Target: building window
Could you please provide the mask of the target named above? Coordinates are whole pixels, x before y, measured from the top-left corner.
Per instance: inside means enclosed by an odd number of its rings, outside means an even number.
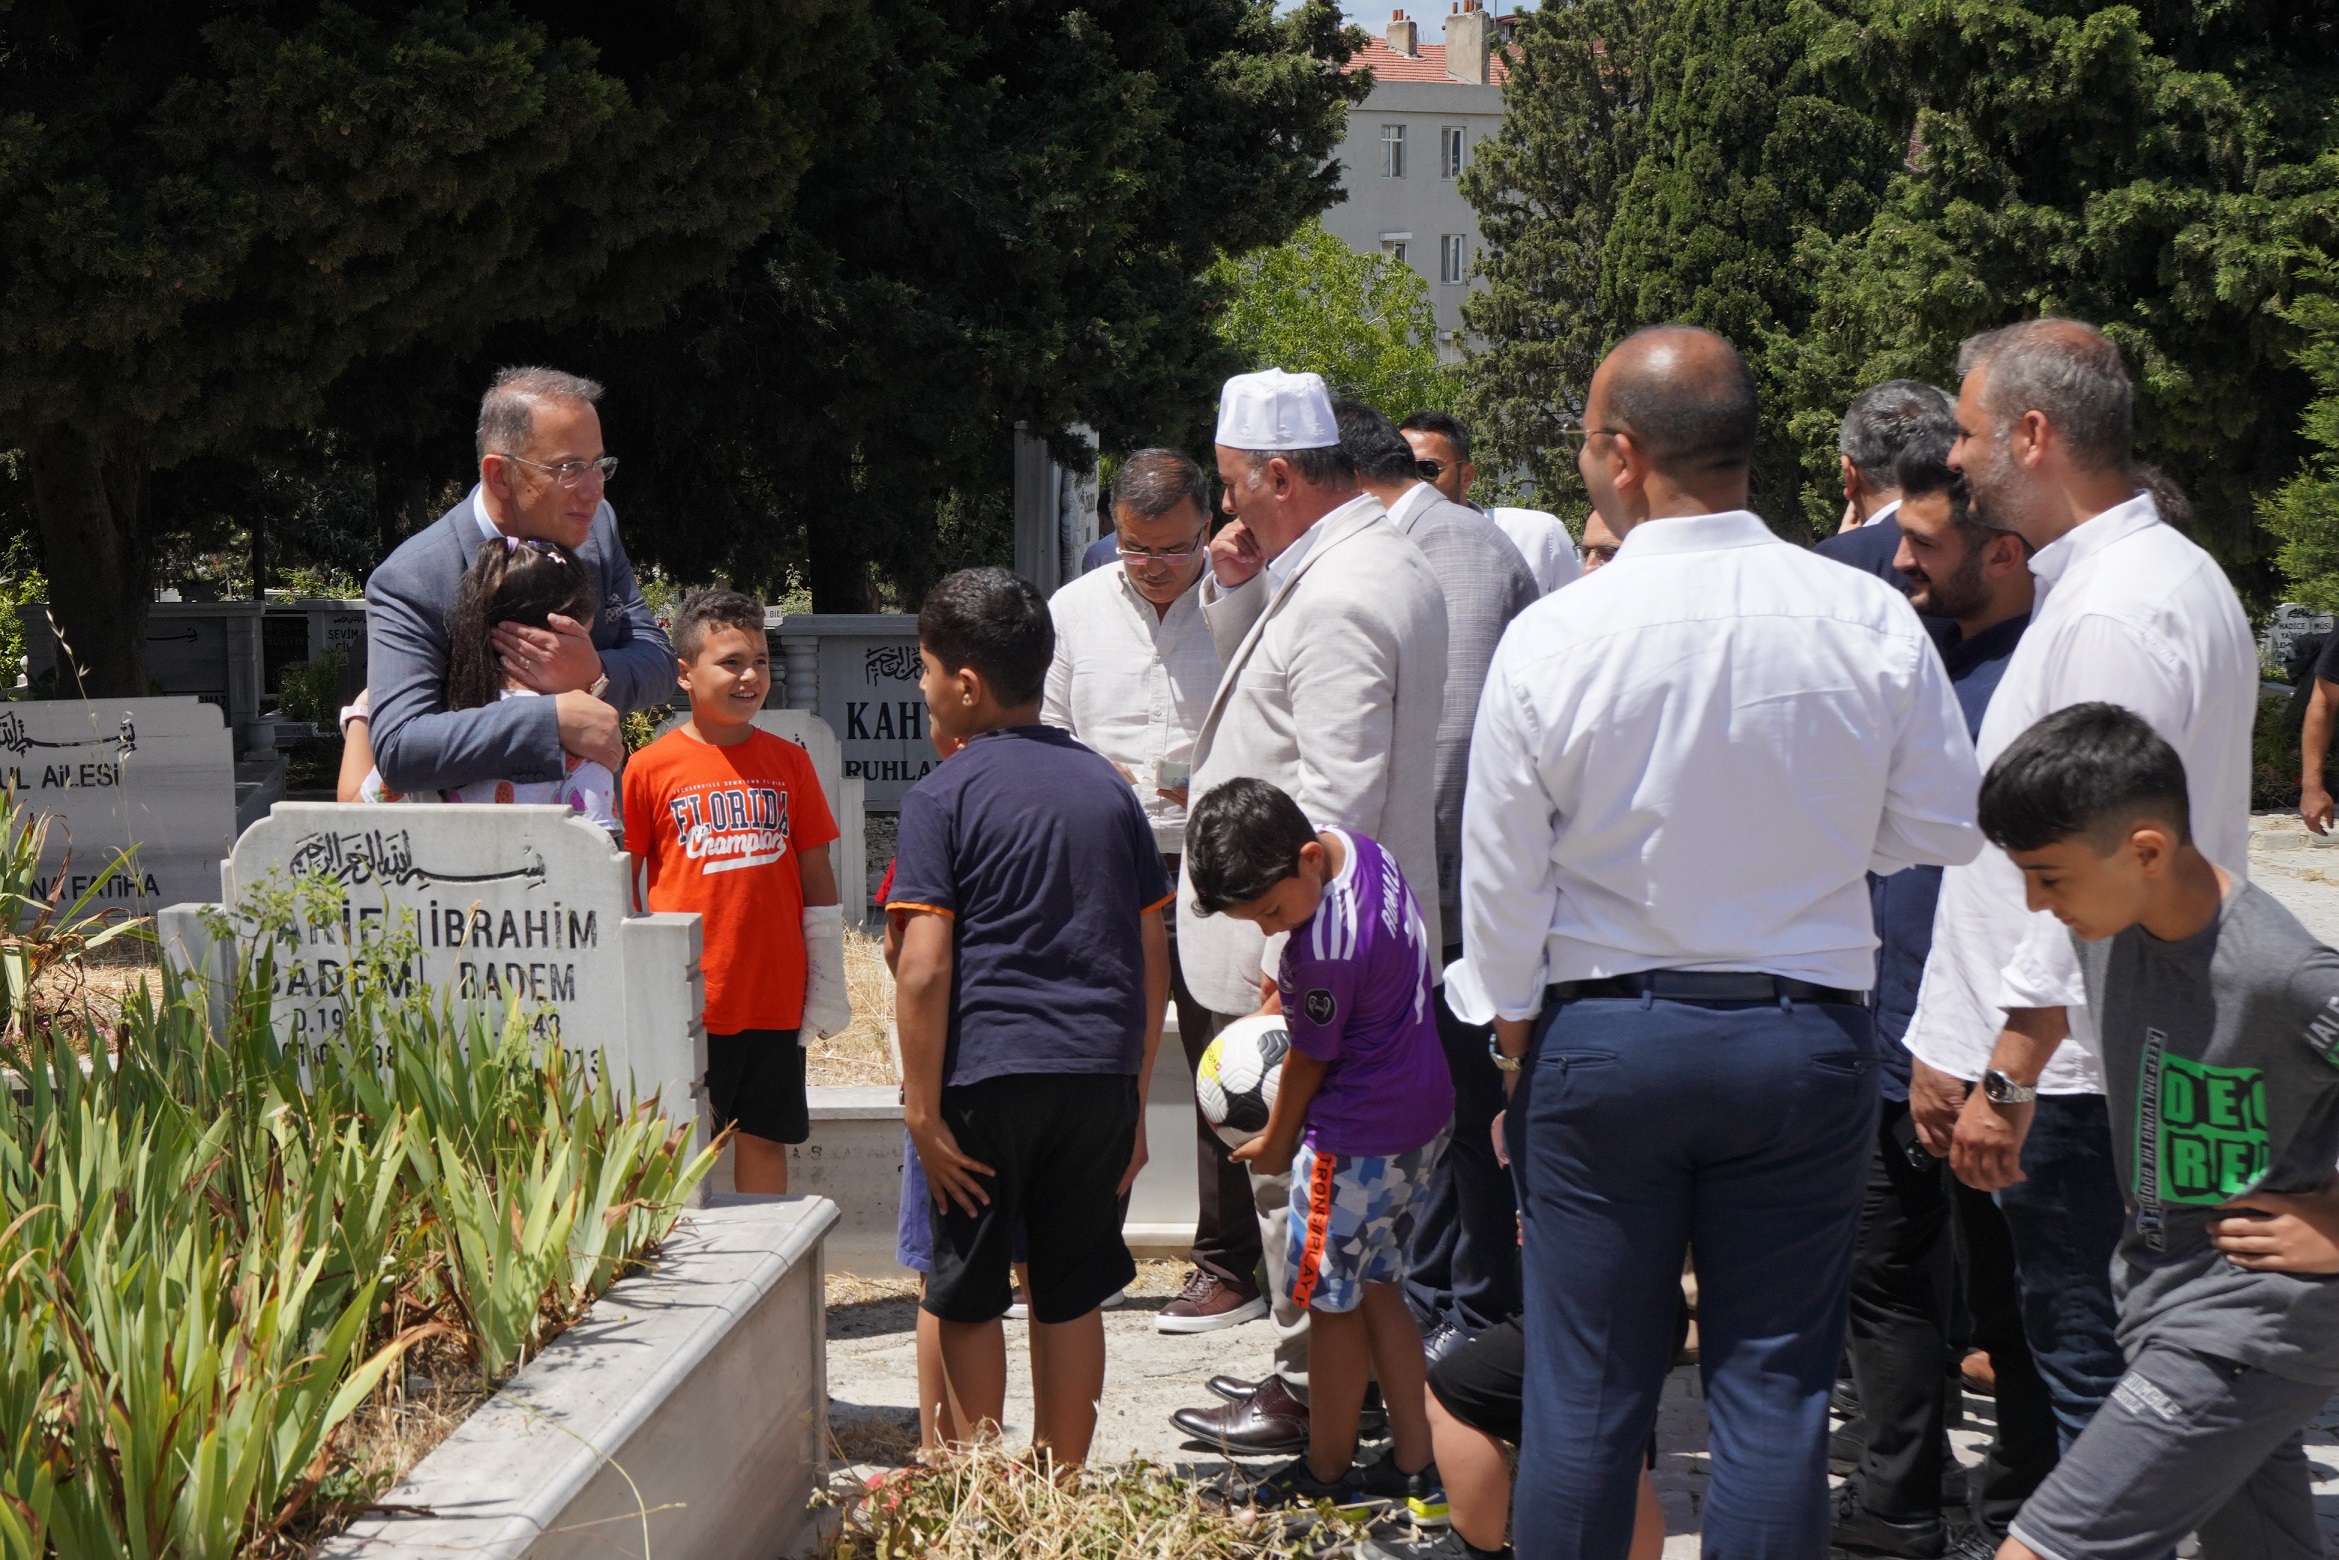
[[[1381,247],[1385,253],[1399,263],[1405,263],[1408,245],[1403,241],[1389,240],[1383,242]]]
[[[1463,282],[1467,258],[1466,234],[1447,234],[1440,237],[1440,282],[1447,284],[1459,284]]]
[[[1441,131],[1440,178],[1450,179],[1458,177],[1463,167],[1465,139],[1465,128],[1461,126],[1442,126]]]
[[[1380,129],[1383,158],[1383,178],[1404,178],[1406,174],[1406,155],[1405,126],[1401,124],[1383,124]]]

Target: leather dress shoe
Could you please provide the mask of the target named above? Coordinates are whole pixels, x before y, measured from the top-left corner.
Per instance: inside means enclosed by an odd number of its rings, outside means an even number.
[[[1434,1365],[1458,1350],[1469,1341],[1470,1335],[1451,1321],[1440,1321],[1426,1331],[1423,1341],[1423,1349],[1426,1362]]]
[[[1251,1395],[1206,1409],[1184,1408],[1171,1415],[1172,1425],[1188,1436],[1215,1449],[1246,1455],[1292,1454],[1307,1449],[1310,1417],[1306,1406],[1295,1399],[1279,1377],[1270,1376]]]
[[[1224,1401],[1232,1402],[1246,1399],[1256,1392],[1264,1382],[1223,1374],[1211,1377],[1205,1385],[1210,1392]]]

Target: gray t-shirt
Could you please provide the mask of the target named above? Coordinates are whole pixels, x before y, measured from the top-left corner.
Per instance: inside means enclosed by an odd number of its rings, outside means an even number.
[[[2339,1278],[2252,1272],[2236,1266],[2208,1242],[2205,1226],[2221,1204],[2250,1191],[2316,1193],[2330,1181],[2339,1158],[2339,954],[2322,945],[2265,891],[2245,884],[2229,895],[2215,924],[2191,939],[2165,943],[2136,926],[2098,943],[2075,941],[2101,1043],[2115,1154],[2130,1216],[2112,1274],[2121,1305],[2119,1340],[2131,1359],[2149,1338],[2302,1380],[2339,1384]]]

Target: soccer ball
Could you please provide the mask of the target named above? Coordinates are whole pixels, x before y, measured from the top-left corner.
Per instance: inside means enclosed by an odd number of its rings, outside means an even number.
[[[1204,1115],[1230,1146],[1239,1146],[1265,1129],[1276,1097],[1281,1067],[1290,1046],[1288,1029],[1280,1015],[1253,1015],[1230,1024],[1209,1043],[1197,1068],[1196,1095]]]

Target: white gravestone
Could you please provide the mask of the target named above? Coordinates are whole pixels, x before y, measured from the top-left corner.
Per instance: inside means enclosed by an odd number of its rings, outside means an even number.
[[[915,617],[906,615],[831,615],[791,614],[767,620],[767,636],[778,644],[781,676],[774,696],[787,708],[815,713],[830,725],[839,742],[844,777],[864,780],[867,806],[879,811],[897,811],[901,795],[940,762],[933,747],[919,681],[920,667]]]
[[[231,737],[218,707],[192,698],[147,698],[104,701],[30,701],[0,706],[0,779],[30,811],[56,817],[43,857],[40,893],[48,894],[60,869],[67,871],[61,901],[69,905],[96,882],[92,907],[150,914],[181,899],[210,896],[235,832],[235,780]],[[136,847],[126,869],[116,854]]]
[[[278,948],[273,1012],[279,1038],[289,1050],[331,1042],[346,1022],[345,988],[352,945],[372,945],[411,916],[419,948],[409,974],[431,997],[500,1024],[515,1005],[534,1034],[611,1077],[624,1097],[657,1097],[674,1120],[696,1120],[695,1094],[706,1067],[699,920],[695,914],[629,915],[629,859],[603,830],[556,806],[445,806],[284,803],[245,832],[220,870],[222,900],[233,911],[254,886],[318,875],[341,885],[346,895],[345,925],[300,930],[299,945]],[[212,943],[196,904],[163,911],[160,928],[165,955],[182,967],[217,977],[231,951]]]

